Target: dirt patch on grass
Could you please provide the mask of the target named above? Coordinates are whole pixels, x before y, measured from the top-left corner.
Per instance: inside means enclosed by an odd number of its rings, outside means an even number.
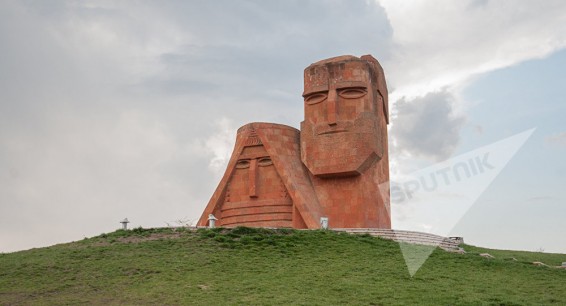
[[[8,292],[4,293],[0,292],[0,297],[1,305],[18,305],[22,304],[27,301],[34,296],[32,295],[34,294],[15,292]]]
[[[148,241],[158,240],[165,239],[176,239],[181,237],[183,233],[181,232],[175,232],[171,233],[153,233],[146,236],[139,235],[135,235],[124,237],[120,237],[115,240],[124,243],[138,243]]]

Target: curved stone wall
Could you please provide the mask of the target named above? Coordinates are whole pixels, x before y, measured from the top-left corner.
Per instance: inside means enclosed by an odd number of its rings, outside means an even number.
[[[330,230],[341,232],[345,232],[355,234],[367,234],[378,237],[395,241],[415,244],[437,246],[446,250],[459,250],[459,244],[463,243],[463,239],[460,237],[454,237],[450,238],[428,233],[401,230],[368,228],[347,228],[337,229],[335,228]]]

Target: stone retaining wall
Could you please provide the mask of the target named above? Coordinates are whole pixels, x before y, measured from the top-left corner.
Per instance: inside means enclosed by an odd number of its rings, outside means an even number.
[[[433,234],[420,232],[400,230],[367,228],[334,228],[330,230],[341,232],[345,232],[355,234],[366,234],[392,240],[399,242],[403,242],[415,244],[436,246],[449,251],[459,250],[459,244],[463,243],[463,239],[460,237],[445,237]]]

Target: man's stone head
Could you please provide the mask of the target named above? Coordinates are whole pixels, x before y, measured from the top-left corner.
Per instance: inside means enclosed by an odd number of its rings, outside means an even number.
[[[372,164],[383,156],[387,141],[385,127],[388,120],[387,91],[383,71],[379,63],[370,54],[359,58],[352,56],[341,56],[317,62],[306,68],[304,72],[304,96],[305,118],[301,125],[301,156],[303,162],[314,175],[322,177],[345,176],[359,175]]]

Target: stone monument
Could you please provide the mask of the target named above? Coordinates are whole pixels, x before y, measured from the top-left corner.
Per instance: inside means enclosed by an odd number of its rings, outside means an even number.
[[[328,218],[328,226],[332,228],[391,228],[389,204],[389,173],[387,131],[388,117],[388,96],[383,69],[376,59],[369,54],[361,57],[341,56],[319,61],[306,68],[304,72],[304,109],[305,117],[300,130],[284,125],[268,123],[249,123],[238,130],[235,147],[225,173],[221,181],[198,222],[198,226],[207,226],[209,213],[218,219],[217,226],[287,227],[292,228],[320,228],[320,218]]]

